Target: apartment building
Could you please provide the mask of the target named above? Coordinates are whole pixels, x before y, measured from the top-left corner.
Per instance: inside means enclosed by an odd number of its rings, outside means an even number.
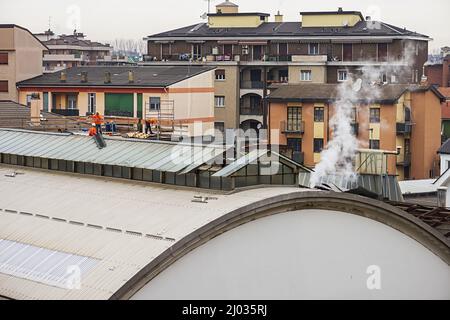
[[[363,67],[372,66],[376,68],[388,65],[395,66],[390,73],[383,73],[381,81],[389,83],[419,83],[428,54],[428,43],[431,39],[427,36],[364,17],[361,12],[339,10],[331,12],[301,12],[298,21],[286,22],[279,12],[272,21],[270,14],[258,12],[240,12],[238,5],[226,1],[216,6],[216,12],[208,15],[208,21],[146,37],[148,48],[145,64],[196,64],[216,66],[216,128],[254,128],[267,127],[267,106],[263,102],[273,84],[320,83],[338,83],[347,79],[351,73],[359,73]]]
[[[15,83],[41,75],[42,75],[42,55],[47,49],[30,31],[20,26],[12,25],[0,24],[0,100],[5,100],[18,102],[18,95]]]
[[[50,73],[60,71],[64,69],[79,66],[84,66],[95,65],[112,61],[111,55],[113,48],[108,44],[104,44],[86,39],[86,36],[82,33],[77,32],[76,30],[70,35],[55,35],[53,31],[48,30],[43,33],[36,34],[36,37],[40,39],[49,49],[49,52],[43,56],[43,67],[44,73]]]
[[[366,85],[359,94],[358,103],[355,107],[352,114],[352,123],[353,131],[359,141],[359,147],[363,149],[382,150],[398,155],[388,158],[387,171],[389,175],[398,175],[400,180],[433,178],[439,175],[437,152],[441,145],[441,134],[440,130],[441,114],[441,102],[445,99],[434,86],[405,85],[389,85],[380,85],[376,88]],[[306,166],[313,167],[321,160],[321,152],[333,135],[333,130],[330,126],[330,120],[333,116],[339,84],[300,84],[282,86],[267,97],[269,108],[269,130],[279,130],[278,141],[270,141],[279,144],[284,153],[303,162]],[[374,90],[379,91],[378,98],[368,100]]]
[[[203,124],[202,132],[196,134],[200,135],[207,130],[214,130],[214,67],[202,66],[191,67],[177,66],[128,67],[110,66],[106,67],[94,66],[92,67],[76,67],[57,73],[45,74],[39,77],[18,83],[19,101],[23,104],[29,104],[33,94],[40,94],[39,106],[41,110],[66,116],[81,117],[88,116],[96,112],[106,116],[118,119],[123,118],[129,118],[134,121],[152,118],[158,120],[160,126],[179,128],[178,132],[192,136],[194,132],[194,124],[199,122]]]
[[[429,59],[425,65],[425,74],[427,77],[430,84],[440,87],[450,87],[450,47],[442,47],[441,50],[441,54],[437,56],[433,56]]]

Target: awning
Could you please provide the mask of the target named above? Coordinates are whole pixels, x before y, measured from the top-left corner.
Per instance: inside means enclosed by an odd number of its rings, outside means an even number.
[[[221,45],[231,45],[236,44],[236,45],[240,42],[236,40],[220,40],[216,42]]]

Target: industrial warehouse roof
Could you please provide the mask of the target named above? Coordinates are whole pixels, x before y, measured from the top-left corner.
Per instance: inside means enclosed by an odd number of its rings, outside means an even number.
[[[153,141],[146,141],[105,137],[108,147],[100,150],[92,138],[84,135],[47,133],[8,129],[0,129],[0,153],[22,156],[61,160],[77,162],[145,169],[166,172],[186,174],[205,164],[214,164],[214,159],[219,158],[221,164],[226,154],[223,153],[229,148],[221,145],[202,145]],[[266,156],[268,150],[256,150],[256,153],[238,159],[228,165],[220,172],[220,176],[228,176],[255,161]],[[275,152],[270,153],[281,158],[282,163],[310,172],[307,168]]]
[[[91,137],[81,135],[65,134],[57,134],[14,130],[0,129],[0,153],[71,161],[138,168],[170,172],[178,172],[194,164],[198,166],[224,153],[225,150],[223,146],[179,144],[169,142],[147,141],[127,140],[115,138],[104,138],[109,146],[104,149],[99,149]]]
[[[353,37],[357,38],[366,37],[390,37],[394,38],[411,37],[418,37],[429,41],[429,37],[406,29],[393,26],[382,22],[378,23],[375,21],[362,21],[351,27],[302,27],[301,22],[266,22],[255,28],[210,28],[207,23],[201,23],[149,36],[144,40],[154,40],[176,38],[234,38],[245,39],[257,37],[263,37],[268,39],[275,38],[322,38],[325,40],[335,37]],[[372,26],[376,24],[375,28]]]
[[[339,87],[344,84],[293,84],[291,85],[282,85],[276,88],[267,98],[269,101],[304,102],[330,102],[335,101],[338,97]],[[368,85],[364,85],[362,89],[358,94],[361,101],[370,101],[380,103],[395,103],[405,92],[409,91],[413,92],[430,90],[442,101],[444,98],[435,87],[430,86],[406,85],[389,84],[385,85],[378,85],[374,86]],[[377,97],[368,99],[367,97],[372,97],[375,95]]]
[[[262,188],[232,194],[200,193],[190,190],[127,181],[71,175],[66,173],[46,172],[27,168],[7,167],[0,165],[0,245],[0,296],[15,299],[97,299],[126,298],[142,285],[141,280],[151,274],[156,274],[172,263],[175,258],[200,245],[199,239],[211,239],[233,225],[250,221],[268,209],[271,213],[286,213],[286,205],[292,205],[295,210],[316,208],[331,208],[364,215],[401,231],[420,242],[449,263],[448,240],[413,216],[377,201],[349,195],[310,191],[296,188]],[[81,266],[81,289],[76,291],[66,287],[67,269],[73,266]],[[212,198],[204,203],[193,201],[198,196]]]
[[[17,83],[18,88],[29,87],[129,87],[153,87],[157,88],[166,87],[195,76],[214,69],[214,67],[200,66],[141,66],[137,67],[129,66],[93,66],[89,67],[76,67],[65,70],[67,77],[66,82],[61,82],[59,72],[55,73],[47,74],[28,80]],[[88,81],[85,83],[81,83],[81,76],[82,72],[87,72]],[[105,72],[109,72],[111,76],[111,83],[105,83]],[[134,83],[129,83],[129,71],[134,72]]]

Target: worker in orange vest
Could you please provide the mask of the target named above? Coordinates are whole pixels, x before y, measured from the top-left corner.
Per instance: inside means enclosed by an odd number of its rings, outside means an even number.
[[[152,129],[152,125],[156,125],[157,122],[156,119],[152,118],[150,119],[146,119],[145,124],[145,130],[146,134],[151,133],[149,134],[153,134]]]
[[[93,120],[94,120],[97,132],[101,134],[102,133],[102,129],[103,117],[97,112],[93,117],[92,115]]]
[[[93,123],[91,128],[89,130],[89,136],[92,137],[96,136],[97,134],[96,124],[94,123]]]

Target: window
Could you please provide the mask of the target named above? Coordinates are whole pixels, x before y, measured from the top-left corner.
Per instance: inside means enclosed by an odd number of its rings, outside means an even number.
[[[199,60],[202,56],[202,48],[200,44],[196,44],[192,45],[192,56],[194,60]]]
[[[380,140],[370,140],[369,143],[369,148],[372,150],[379,150],[380,148]]]
[[[348,80],[348,71],[346,70],[338,70],[338,82],[343,82]]]
[[[90,114],[94,114],[96,111],[96,93],[89,93],[88,96],[88,113]]]
[[[0,65],[8,65],[8,53],[0,53]]]
[[[30,94],[26,96],[26,104],[29,108],[31,105],[32,95]]]
[[[215,122],[214,124],[215,130],[220,132],[223,133],[225,132],[225,127],[224,122]]]
[[[301,73],[301,81],[311,81],[312,79],[312,74],[311,70],[302,70]]]
[[[302,139],[296,138],[288,138],[287,141],[287,148],[293,151],[294,152],[302,152]]]
[[[0,92],[6,92],[6,94],[9,90],[8,89],[8,81],[5,81],[1,80],[0,83]]]
[[[381,74],[381,79],[380,79],[382,83],[387,83],[388,81],[388,77],[386,73],[382,73],[384,74]]]
[[[225,96],[215,96],[215,107],[220,108],[226,107],[225,106]]]
[[[404,149],[405,155],[410,155],[411,151],[411,143],[410,139],[405,139],[405,151]]]
[[[226,78],[225,74],[225,70],[219,69],[221,70],[216,70],[215,73],[215,79],[219,81],[224,81]]]
[[[324,122],[324,108],[322,107],[318,107],[314,109],[314,121],[317,122]]]
[[[318,55],[319,53],[319,44],[317,43],[310,43],[309,46],[309,55]]]
[[[77,109],[77,96],[73,95],[68,95],[67,100],[68,104],[67,105],[67,109],[68,109],[72,110]]]
[[[288,113],[287,130],[290,131],[301,131],[302,127],[302,108],[298,107],[289,107],[288,109]]]
[[[353,123],[357,123],[357,108],[352,108],[351,117],[351,119]]]
[[[415,47],[415,55],[418,56],[419,54],[419,44],[420,43],[416,42]]]
[[[378,46],[378,61],[382,62],[386,62],[388,59],[388,44],[386,43],[379,43]]]
[[[380,123],[380,108],[371,108],[370,111],[370,123]]]
[[[161,101],[160,97],[150,97],[150,110],[152,111],[156,111],[160,110]]]
[[[352,61],[353,59],[353,45],[351,44],[343,44],[343,61]]]
[[[323,151],[324,145],[324,140],[322,139],[314,139],[314,153],[321,153]]]

